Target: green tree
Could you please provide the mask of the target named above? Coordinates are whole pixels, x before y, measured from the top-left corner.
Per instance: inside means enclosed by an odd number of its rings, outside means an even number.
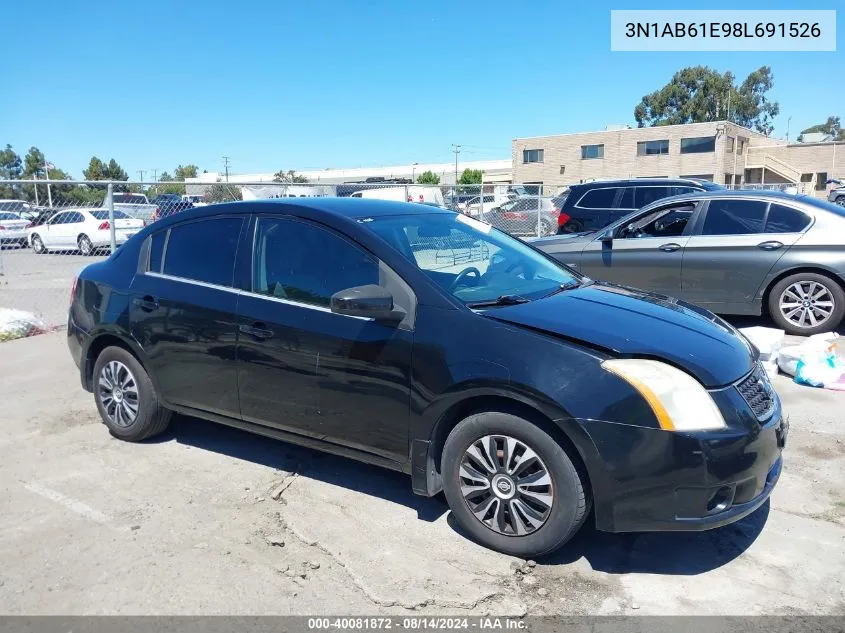
[[[174,180],[180,181],[184,181],[188,178],[196,178],[198,174],[198,166],[191,164],[183,166],[181,164],[176,167],[174,174]]]
[[[85,180],[107,180],[106,174],[107,168],[103,161],[96,156],[92,156],[87,167],[83,172],[83,176]]]
[[[436,174],[429,170],[426,170],[419,175],[416,182],[420,184],[433,185],[438,185],[440,182],[440,177]]]
[[[839,116],[830,116],[825,123],[815,125],[803,130],[798,137],[798,142],[803,141],[804,134],[823,132],[823,133],[832,135],[835,140],[845,140],[845,130],[842,129],[841,124],[841,120]]]
[[[175,194],[182,195],[185,191],[184,185],[176,184],[171,182],[177,179],[165,170],[159,177],[159,182],[164,183],[171,183],[169,184],[159,184],[151,186],[147,192],[147,195],[152,198],[153,197],[164,194]]]
[[[206,200],[210,203],[229,202],[242,200],[242,196],[240,188],[236,187],[232,187],[227,184],[218,182],[210,187],[206,192]]]
[[[682,124],[723,120],[727,120],[767,135],[773,131],[773,118],[779,114],[779,104],[766,98],[773,85],[773,75],[770,67],[764,66],[752,72],[739,86],[735,85],[734,75],[729,71],[723,74],[706,66],[686,67],[675,73],[670,82],[658,90],[643,97],[634,110],[634,116],[639,127]]]
[[[307,177],[297,173],[293,170],[280,170],[274,174],[274,182],[287,183],[305,183],[309,182]]]
[[[0,179],[7,179],[12,180],[21,178],[23,171],[23,164],[21,158],[13,149],[11,145],[7,144],[5,149],[0,152]],[[21,195],[20,190],[20,186],[12,185],[0,185],[0,198],[16,198]]]
[[[483,174],[481,170],[473,169],[465,169],[462,173],[459,180],[459,184],[463,185],[482,184]]]

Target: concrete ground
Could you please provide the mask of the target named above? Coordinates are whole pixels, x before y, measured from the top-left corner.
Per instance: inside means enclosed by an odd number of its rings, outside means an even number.
[[[845,614],[845,394],[797,386],[783,376],[775,381],[792,421],[784,472],[769,504],[738,524],[705,533],[601,534],[588,527],[562,550],[530,567],[513,558],[485,550],[459,535],[442,498],[427,499],[413,496],[406,476],[189,418],[177,417],[165,436],[139,445],[115,441],[100,423],[91,395],[83,391],[61,332],[0,344],[0,614]]]

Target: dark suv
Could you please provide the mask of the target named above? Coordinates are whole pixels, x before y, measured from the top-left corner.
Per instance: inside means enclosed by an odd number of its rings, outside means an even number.
[[[703,191],[724,189],[722,186],[709,181],[694,179],[645,179],[599,181],[573,185],[552,200],[558,213],[558,234],[598,230],[654,201],[671,196]]]

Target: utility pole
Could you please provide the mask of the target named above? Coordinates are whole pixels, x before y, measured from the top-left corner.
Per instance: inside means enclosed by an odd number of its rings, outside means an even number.
[[[158,169],[152,169],[153,177],[153,181],[157,182],[157,177]]]
[[[788,117],[786,134],[786,138],[787,142],[789,141],[790,129],[790,124],[792,116],[791,116],[789,117]]]
[[[452,150],[455,155],[455,195],[458,196],[458,155],[461,149],[461,145],[457,144],[452,144]]]
[[[229,172],[230,158],[227,156],[223,156],[224,165],[225,171],[225,180],[228,184],[229,178]]]
[[[142,182],[143,184],[145,170],[138,170],[137,173],[139,173],[140,178],[140,182]]]

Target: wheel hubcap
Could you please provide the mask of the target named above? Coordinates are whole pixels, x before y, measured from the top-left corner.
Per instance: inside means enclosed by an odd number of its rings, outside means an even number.
[[[110,421],[120,427],[127,427],[135,421],[138,411],[138,397],[137,384],[134,377],[126,366],[118,361],[110,361],[101,370],[98,380],[98,397]]]
[[[553,484],[547,468],[535,451],[522,441],[503,435],[489,435],[478,439],[469,446],[462,457],[459,471],[461,492],[468,507],[480,522],[493,531],[510,536],[520,536],[532,533],[544,525],[550,514],[553,503]]]
[[[784,290],[780,298],[779,306],[782,314],[786,320],[801,328],[812,328],[824,323],[829,320],[835,308],[834,297],[827,287],[818,282],[813,281],[795,282]]]

